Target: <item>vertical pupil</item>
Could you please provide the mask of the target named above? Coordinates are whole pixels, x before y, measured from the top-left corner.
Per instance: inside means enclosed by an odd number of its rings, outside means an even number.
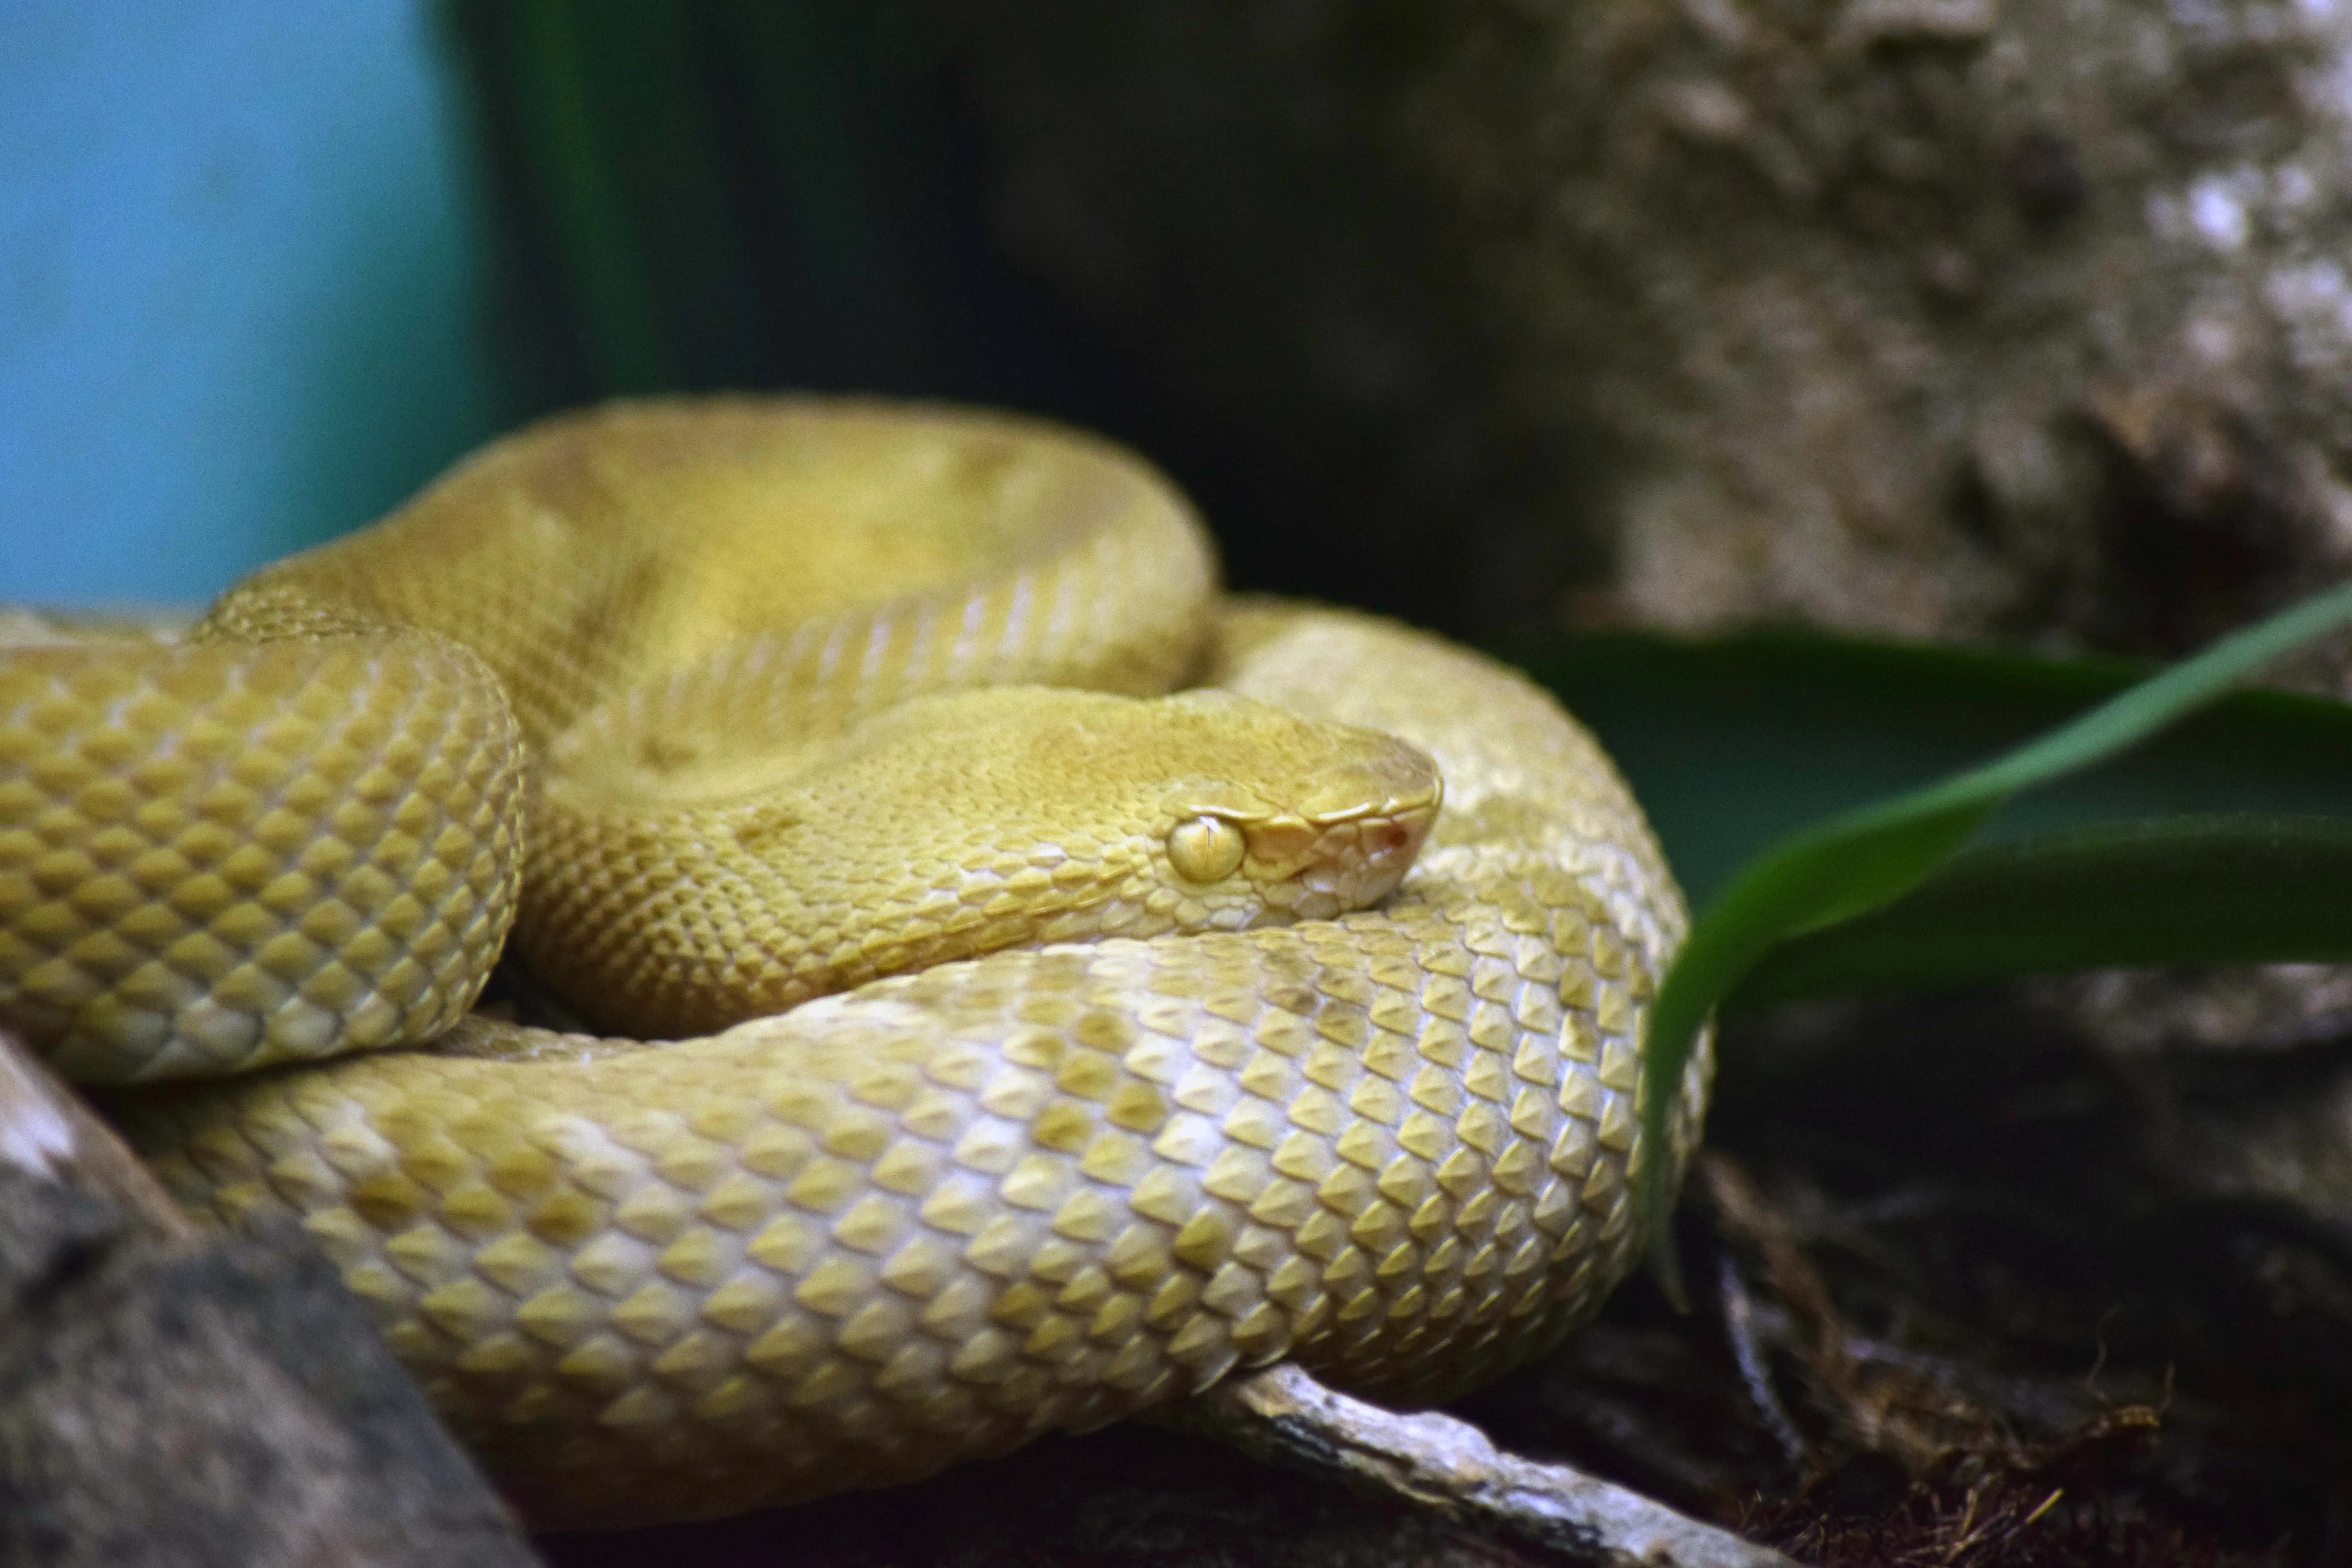
[[[1217,881],[1234,871],[1244,857],[1240,832],[1219,819],[1203,816],[1180,826],[1171,835],[1168,845],[1171,862],[1178,874],[1192,882]]]

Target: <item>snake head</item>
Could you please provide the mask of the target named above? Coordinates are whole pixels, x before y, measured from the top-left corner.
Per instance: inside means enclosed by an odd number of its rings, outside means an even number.
[[[1164,860],[1176,886],[1197,898],[1262,905],[1244,923],[1328,918],[1372,904],[1396,888],[1423,846],[1443,801],[1443,782],[1433,760],[1416,747],[1376,731],[1293,719],[1254,701],[1221,691],[1202,691],[1170,700],[1219,721],[1261,731],[1264,762],[1223,776],[1185,778],[1172,793]]]
[[[899,972],[1008,949],[1105,938],[1224,931],[1335,916],[1371,904],[1397,886],[1430,831],[1442,795],[1436,763],[1419,749],[1375,731],[1305,719],[1275,706],[1221,690],[1149,700],[1058,689],[1003,687],[915,697],[861,721],[826,746],[787,750],[755,768],[718,769],[698,761],[683,792],[632,768],[544,780],[532,852],[551,868],[587,863],[619,869],[567,881],[551,874],[520,938],[542,976],[578,994],[570,954],[604,951],[608,930],[684,927],[683,907],[724,909],[731,934],[716,973],[764,975],[759,985],[695,982],[635,1014],[628,998],[598,1000],[599,1020],[641,1032],[709,1029]]]

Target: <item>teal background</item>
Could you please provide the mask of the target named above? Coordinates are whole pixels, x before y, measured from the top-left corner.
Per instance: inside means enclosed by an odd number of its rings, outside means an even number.
[[[78,605],[205,598],[249,565],[367,521],[509,419],[509,407],[483,330],[485,247],[462,110],[425,0],[0,0],[0,601]]]

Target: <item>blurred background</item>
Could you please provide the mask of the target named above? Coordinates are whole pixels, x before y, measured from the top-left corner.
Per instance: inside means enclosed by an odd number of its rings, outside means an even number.
[[[1014,405],[1108,431],[1166,466],[1210,514],[1236,583],[1360,602],[1465,631],[1556,617],[1573,601],[1608,620],[1605,532],[1578,521],[1587,437],[1547,416],[1538,430],[1496,403],[1517,373],[1483,354],[1499,337],[1455,233],[1410,174],[1383,163],[1388,103],[1460,38],[1460,16],[1431,26],[1409,6],[1000,7],[946,0],[358,0],[307,8],[262,0],[20,0],[0,15],[0,600],[76,605],[205,599],[246,568],[377,517],[474,445],[535,415],[616,394],[785,386]]]
[[[68,605],[204,600],[250,566],[379,516],[473,446],[535,414],[610,395],[693,388],[794,386],[988,400],[1137,429],[1108,360],[1040,284],[1017,275],[988,242],[974,129],[956,110],[941,42],[888,8],[824,0],[796,5],[358,0],[294,7],[274,0],[17,0],[0,9],[0,600]]]
[[[1365,603],[1486,640],[1525,626],[1706,630],[1788,622],[1907,637],[2175,655],[2352,568],[2352,21],[2336,8],[2238,0],[2156,20],[2122,0],[2063,9],[1850,0],[1701,5],[1309,0],[349,0],[311,7],[256,0],[12,0],[0,30],[0,599],[202,600],[243,568],[375,517],[473,445],[538,413],[618,394],[797,386],[1006,404],[1104,429],[1160,462],[1202,502],[1238,583]],[[2338,685],[2342,658],[2301,678]]]
[[[127,0],[15,0],[0,9],[0,597],[51,603],[204,599],[251,564],[364,521],[510,418],[517,405],[488,346],[483,198],[443,51],[421,5],[394,2],[290,6],[253,0],[144,5]]]

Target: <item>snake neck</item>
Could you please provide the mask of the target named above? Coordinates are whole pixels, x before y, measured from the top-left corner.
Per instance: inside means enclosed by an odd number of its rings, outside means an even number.
[[[1303,719],[1243,698],[1137,700],[1099,693],[1013,687],[919,700],[874,717],[829,746],[788,751],[763,769],[750,753],[698,758],[683,778],[631,767],[546,778],[534,807],[518,942],[536,974],[604,1026],[669,1037],[707,1031],[891,974],[996,952],[1085,940],[1239,930],[1338,914],[1375,901],[1395,887],[1428,830],[1440,793],[1433,763],[1393,737]]]
[[[1171,929],[1175,911],[1154,906],[1151,869],[1140,850],[1117,847],[1077,860],[1055,847],[896,867],[891,890],[878,897],[872,873],[834,862],[818,832],[781,805],[763,804],[645,813],[583,800],[559,788],[542,794],[533,813],[524,879],[529,889],[514,941],[531,971],[605,1029],[664,1040],[708,1032],[894,974],[992,952],[1100,934],[1148,936]],[[534,874],[542,860],[574,873],[559,879]]]

